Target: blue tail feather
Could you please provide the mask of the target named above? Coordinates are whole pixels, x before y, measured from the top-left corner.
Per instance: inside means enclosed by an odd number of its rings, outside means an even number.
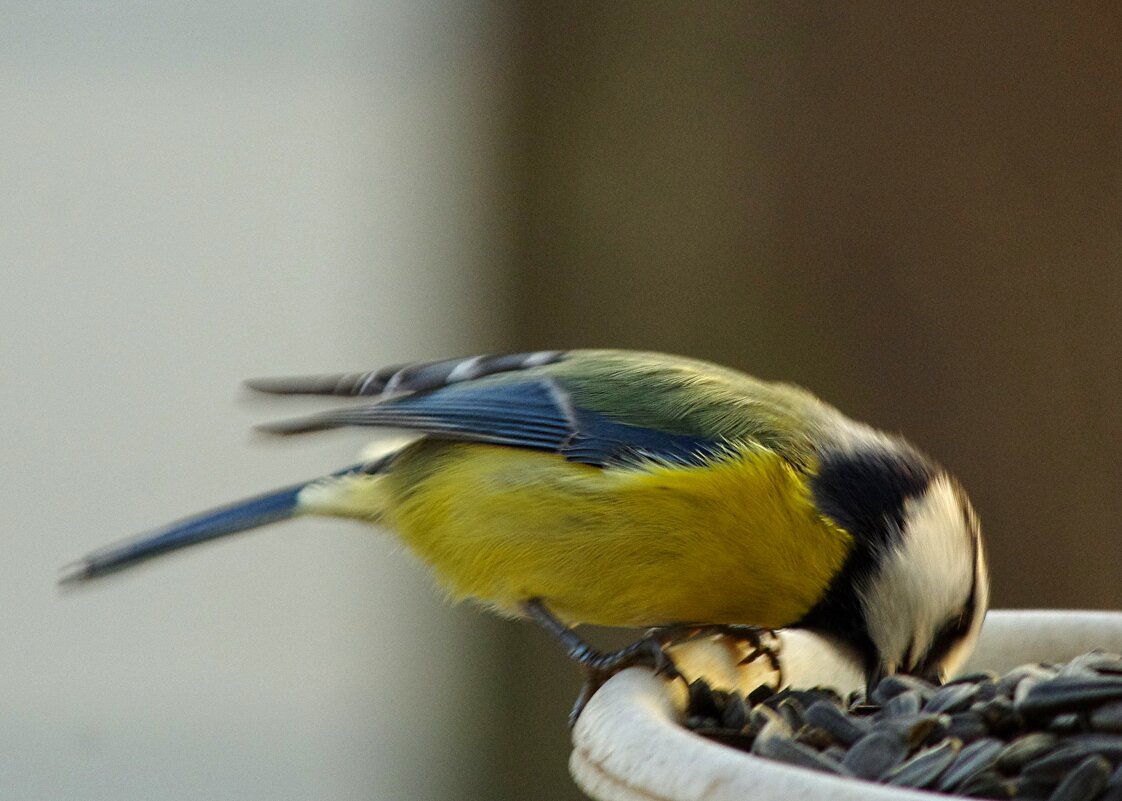
[[[174,522],[162,528],[88,554],[69,568],[61,582],[72,583],[94,578],[116,571],[153,557],[203,542],[291,518],[296,512],[298,494],[306,486],[306,482],[260,495]]]

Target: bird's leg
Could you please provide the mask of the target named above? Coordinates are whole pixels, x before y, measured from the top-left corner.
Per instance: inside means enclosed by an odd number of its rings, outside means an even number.
[[[680,677],[678,670],[663,648],[664,641],[657,630],[650,632],[640,639],[619,650],[607,652],[598,651],[553,615],[540,598],[532,598],[522,604],[523,611],[562,645],[568,656],[583,666],[587,671],[586,680],[570,713],[569,720],[570,726],[574,725],[587,702],[598,688],[615,673],[627,667],[642,665],[650,666],[657,675],[662,675],[672,679]]]
[[[645,664],[655,669],[657,673],[674,676],[678,673],[668,655],[662,649],[663,641],[659,630],[654,630],[635,642],[619,650],[606,652],[598,651],[553,615],[538,597],[524,602],[523,607],[524,612],[562,644],[568,656],[586,668],[594,671],[615,672],[634,665]]]

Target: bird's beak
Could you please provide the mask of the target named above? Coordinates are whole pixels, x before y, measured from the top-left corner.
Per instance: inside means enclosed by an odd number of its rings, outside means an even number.
[[[934,668],[929,670],[918,673],[919,677],[934,685],[939,686],[946,682],[947,676],[945,672],[940,668]]]
[[[866,700],[870,699],[874,688],[890,672],[887,665],[878,662],[875,666],[866,671]]]

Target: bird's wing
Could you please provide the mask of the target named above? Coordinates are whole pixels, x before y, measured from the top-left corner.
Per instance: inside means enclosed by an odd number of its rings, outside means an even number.
[[[798,388],[760,381],[732,370],[679,357],[622,351],[544,351],[404,365],[367,373],[250,381],[251,388],[271,393],[345,395],[375,398],[373,403],[332,410],[308,417],[264,426],[267,431],[289,434],[347,426],[399,427],[436,437],[553,451],[574,462],[605,466],[651,460],[687,463],[703,462],[734,444],[748,441],[774,450],[798,465],[807,459],[811,430],[830,409]]]

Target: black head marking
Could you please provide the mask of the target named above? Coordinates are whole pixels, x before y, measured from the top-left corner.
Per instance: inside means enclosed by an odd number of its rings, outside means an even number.
[[[878,658],[866,628],[858,589],[866,585],[882,554],[901,541],[906,501],[923,494],[938,469],[930,460],[904,442],[887,440],[858,448],[840,449],[822,454],[818,472],[810,480],[817,509],[854,537],[854,545],[844,565],[823,596],[798,625],[838,636],[860,651],[871,669]]]
[[[935,474],[936,468],[927,458],[904,443],[878,443],[877,447],[827,454],[821,460],[819,472],[811,481],[817,507],[853,536],[872,536],[881,545],[888,545],[903,523],[905,501],[922,495]]]

